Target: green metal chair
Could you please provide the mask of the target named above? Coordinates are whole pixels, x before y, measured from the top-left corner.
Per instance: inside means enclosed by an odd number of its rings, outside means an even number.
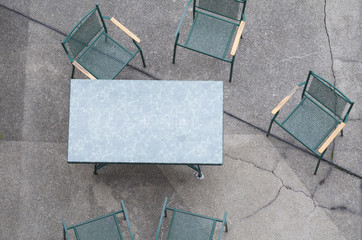
[[[273,121],[276,123],[315,154],[319,159],[313,175],[316,174],[321,160],[329,145],[339,133],[343,136],[343,129],[348,119],[349,114],[352,108],[354,103],[347,98],[344,94],[333,85],[310,70],[306,81],[296,86],[291,93],[287,96],[273,109],[272,113],[274,116],[271,121],[267,134],[268,137],[269,135]],[[301,101],[283,121],[276,120],[280,110],[283,106],[296,92],[304,84]]]
[[[69,59],[73,66],[71,78],[73,78],[74,72],[74,66],[78,69],[90,79],[114,79],[129,62],[139,53],[140,53],[144,67],[146,67],[142,51],[138,43],[140,43],[140,39],[115,19],[103,16],[102,15],[98,5],[82,18],[62,43],[62,44]],[[107,28],[103,19],[109,20],[130,37],[137,48],[136,52],[132,52],[110,37],[107,33]]]
[[[245,17],[244,13],[247,0],[189,0],[178,27],[175,36],[176,39],[174,44],[173,63],[175,63],[176,51],[176,47],[179,46],[228,62],[231,64],[229,82],[232,82],[232,75],[235,56],[242,34],[245,24]],[[186,40],[184,44],[178,43],[181,26],[191,2],[193,2],[193,23]],[[227,56],[233,37],[234,39],[233,44],[230,52],[231,58]],[[236,31],[236,36],[234,37]]]
[[[117,214],[123,213],[124,219],[126,220],[130,236],[132,240],[134,239],[133,233],[132,233],[129,221],[123,201],[121,200],[122,210],[111,213],[100,217],[67,227],[64,220],[62,220],[63,227],[64,239],[71,239],[70,237],[69,230],[73,230],[74,235],[77,240],[83,239],[86,240],[124,240],[121,231],[120,226],[117,219]]]
[[[218,219],[197,214],[176,209],[166,206],[167,202],[167,198],[166,196],[164,203],[156,236],[156,240],[160,239],[159,238],[160,232],[164,217],[167,218],[167,210],[173,211],[172,217],[167,236],[167,240],[208,240],[213,239],[214,235],[215,229],[217,222],[221,222],[221,227],[220,232],[218,238],[220,240],[224,227],[227,233],[228,230],[226,218],[227,214],[226,211],[223,219]]]

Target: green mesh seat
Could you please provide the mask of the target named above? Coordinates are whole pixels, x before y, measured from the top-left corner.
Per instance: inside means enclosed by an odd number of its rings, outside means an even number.
[[[218,239],[221,239],[222,232],[225,226],[227,232],[227,226],[226,217],[227,213],[225,212],[223,219],[218,219],[205,216],[172,208],[167,206],[167,196],[164,203],[159,225],[156,236],[156,240],[158,239],[161,232],[161,228],[163,223],[164,217],[167,217],[167,210],[173,211],[171,222],[169,225],[167,237],[168,240],[208,240],[213,239],[216,225],[219,221],[222,224]]]
[[[133,57],[133,54],[119,44],[105,33],[102,33],[93,43],[78,59],[78,63],[82,65],[85,69],[91,69],[95,77],[105,79],[114,79],[118,74],[127,64]]]
[[[232,81],[232,73],[235,56],[245,23],[245,17],[244,15],[246,0],[190,0],[187,5],[175,35],[176,40],[174,44],[173,63],[175,63],[176,51],[176,47],[179,46],[231,63],[231,67],[229,81]],[[179,40],[181,26],[191,2],[193,2],[193,22],[186,40],[185,43],[180,43]],[[229,57],[228,54],[230,48],[231,48]]]
[[[316,174],[321,160],[328,146],[339,133],[343,134],[343,128],[348,119],[349,112],[350,112],[354,103],[351,101],[341,92],[337,88],[327,81],[314,73],[310,71],[306,82],[299,84],[288,96],[284,98],[272,112],[275,116],[271,120],[267,135],[268,137],[273,122],[275,122],[315,154],[319,157],[317,165],[314,174]],[[275,120],[280,110],[285,103],[291,98],[299,87],[304,85],[302,99],[290,114],[282,121]]]
[[[70,61],[73,64],[72,79],[74,74],[74,67],[76,67],[89,78],[94,79],[114,79],[123,68],[140,52],[144,67],[146,67],[142,51],[139,45],[140,39],[131,32],[116,20],[113,18],[102,16],[98,5],[95,6],[73,29],[67,37],[62,43]],[[133,41],[136,47],[136,51],[132,52],[110,37],[107,33],[107,28],[103,20],[108,19],[129,36]]]
[[[288,132],[297,138],[302,142],[309,148],[316,150],[321,143],[336,127],[340,122],[334,117],[324,110],[321,106],[314,102],[308,97],[304,97],[293,113],[288,116],[282,124],[283,127],[288,130]]]
[[[191,48],[200,52],[220,58],[225,58],[228,50],[231,43],[231,39],[235,33],[236,25],[232,23],[228,22],[212,16],[197,12],[195,18],[193,25],[189,33],[188,39],[185,44],[186,47]]]
[[[83,239],[86,240],[123,240],[123,238],[119,224],[117,218],[117,214],[123,213],[123,214],[128,226],[131,239],[134,239],[124,205],[123,201],[121,202],[122,210],[118,211],[84,222],[67,227],[64,220],[62,221],[63,225],[64,239],[71,239],[69,230],[72,230],[75,238],[79,240]]]

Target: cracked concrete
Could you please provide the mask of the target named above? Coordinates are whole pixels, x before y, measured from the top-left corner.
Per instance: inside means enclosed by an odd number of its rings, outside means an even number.
[[[328,31],[327,22],[327,10],[326,12],[327,6],[327,0],[325,0],[324,5],[324,19],[325,29],[328,41],[328,44],[330,52],[331,64],[331,69],[333,77],[333,84],[336,85],[336,78],[334,70],[334,59],[331,44],[330,36]]]
[[[273,174],[279,181],[282,185],[277,190],[274,198],[266,204],[254,211],[253,213],[246,216],[241,220],[246,221],[253,221],[249,219],[261,214],[261,218],[257,217],[259,225],[263,218],[270,219],[270,212],[267,218],[262,211],[271,212],[274,207],[274,205],[279,199],[283,197],[284,191],[290,191],[296,194],[302,194],[306,199],[312,203],[307,215],[310,219],[305,219],[305,223],[309,223],[315,216],[313,215],[317,208],[321,206],[312,196],[302,183],[298,179],[285,162],[285,160],[280,160],[273,170],[260,167],[256,164],[247,160],[240,159],[240,160],[248,163],[259,169]],[[249,144],[245,145],[242,139],[251,139],[256,137],[255,142],[259,142],[262,140],[261,136],[250,136],[246,137],[234,136],[229,136],[225,141],[233,142],[234,147],[239,142],[239,147],[225,150],[230,152],[235,151],[231,154],[237,154],[234,152],[243,153],[243,147],[251,148]],[[259,238],[264,239],[267,235],[272,239],[289,239],[282,230],[283,234],[279,234],[272,231],[265,235],[265,228],[260,228],[264,231],[247,232],[250,236],[251,239],[255,239]],[[302,234],[293,238],[300,239],[324,239],[320,232],[316,236],[310,232],[307,234]],[[344,239],[343,235],[337,234],[333,239]],[[270,223],[264,223],[263,227],[269,228]],[[289,217],[278,219],[276,220],[289,219]],[[336,231],[335,227],[332,228]],[[321,216],[317,217],[321,219]],[[297,222],[294,226],[298,224]],[[300,197],[298,197],[299,201]]]
[[[317,189],[326,182],[332,172],[332,168],[321,178],[315,188],[312,194],[294,173],[294,171],[287,165],[285,157],[277,162],[273,169],[262,168],[264,167],[257,155],[252,161],[241,158],[239,160],[248,163],[261,170],[271,173],[280,181],[281,185],[279,189],[277,190],[274,198],[266,204],[256,210],[251,214],[243,218],[243,220],[250,218],[267,208],[272,208],[272,206],[278,199],[283,189],[289,190],[293,192],[302,194],[312,202],[314,207],[311,212],[311,215],[318,208],[326,209],[330,211],[338,210],[348,212],[347,208],[343,206],[335,207],[330,207],[328,208],[322,205],[317,199],[323,201],[327,200],[323,197],[320,197],[320,192],[315,196]],[[225,139],[225,142],[230,148],[225,149],[227,156],[233,156],[233,159],[237,159],[235,156],[240,156],[246,151],[243,149],[248,147],[249,151],[253,151],[250,142],[254,142],[254,148],[258,148],[259,144],[263,141],[263,136],[244,136],[232,135]],[[274,159],[276,158],[271,150],[273,147],[268,146],[268,144],[263,143],[262,145],[268,149],[269,158],[262,158],[266,163],[270,159]],[[308,237],[302,235],[301,239],[322,239],[323,236],[318,234],[312,237],[313,234],[308,235]],[[359,208],[359,201],[360,193],[356,191],[356,202],[348,205]],[[358,235],[358,231],[352,231],[353,234],[350,235],[351,239],[357,239]],[[344,239],[343,235],[340,234],[333,239]],[[322,189],[328,192],[332,189],[329,187],[323,187]],[[360,217],[359,209],[357,212],[349,212],[352,214],[356,214]],[[339,197],[343,190],[338,194],[334,194]],[[354,230],[358,230],[358,227],[353,226]],[[278,238],[284,239],[284,236],[278,236]],[[351,196],[347,196],[348,199],[351,199]],[[273,236],[273,233],[268,233],[272,236]],[[255,158],[257,163],[254,164]],[[343,198],[343,202],[347,201]],[[255,239],[253,235],[251,239]],[[263,236],[257,236],[260,237],[263,239]]]
[[[5,136],[0,144],[1,179],[0,184],[0,239],[62,239],[61,218],[72,224],[120,209],[120,201],[124,200],[136,239],[154,239],[164,198],[168,197],[170,206],[220,218],[228,211],[229,233],[223,233],[223,239],[337,239],[360,240],[362,236],[361,227],[361,180],[322,161],[317,176],[312,175],[318,160],[301,145],[274,125],[271,132],[280,139],[265,136],[273,107],[297,84],[304,81],[310,69],[336,84],[355,104],[342,137],[338,136],[325,155],[326,159],[362,176],[361,161],[362,110],[361,87],[362,74],[360,16],[362,5],[360,1],[352,0],[347,4],[337,0],[313,1],[248,1],[246,12],[246,27],[235,59],[233,83],[228,83],[229,65],[208,57],[182,49],[177,54],[176,64],[171,64],[174,34],[187,1],[99,1],[103,15],[115,17],[140,38],[147,65],[144,70],[138,57],[118,75],[116,79],[224,80],[224,164],[220,166],[201,166],[206,178],[201,181],[195,178],[193,169],[183,166],[128,165],[112,165],[101,169],[98,176],[92,175],[92,165],[67,165],[68,104],[70,64],[60,44],[64,36],[85,13],[94,6],[94,1],[20,1],[12,2],[0,0],[0,3],[37,21],[27,18],[0,6],[1,58],[0,131]],[[191,23],[191,16],[189,11],[181,33],[184,38]],[[127,41],[126,37],[111,27],[117,39]],[[80,72],[75,73],[76,78],[85,78]],[[167,229],[165,225],[161,233],[165,238]],[[291,105],[300,100],[296,97],[290,101]],[[287,113],[291,106],[284,106]]]
[[[289,57],[285,59],[280,60],[278,63],[284,62],[285,61],[289,61],[293,59],[301,59],[314,55],[319,53],[317,52],[312,52],[314,53],[309,53],[305,55],[301,56],[295,56]]]

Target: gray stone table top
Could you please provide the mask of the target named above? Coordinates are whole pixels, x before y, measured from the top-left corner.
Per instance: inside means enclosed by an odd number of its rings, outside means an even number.
[[[223,164],[223,81],[173,81],[163,80],[159,81],[145,80],[97,80],[71,79],[69,120],[68,163],[142,163],[165,164]]]

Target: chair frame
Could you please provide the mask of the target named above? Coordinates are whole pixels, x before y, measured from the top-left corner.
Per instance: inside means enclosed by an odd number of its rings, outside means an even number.
[[[350,112],[354,104],[354,102],[350,100],[337,88],[332,84],[312,71],[310,70],[306,81],[299,84],[272,110],[273,117],[271,120],[266,136],[269,136],[273,121],[277,124],[301,143],[311,151],[318,157],[318,162],[314,171],[314,175],[316,175],[320,162],[323,157],[325,153],[327,148],[330,144],[336,137],[340,132],[343,137],[343,129],[346,124]],[[308,146],[295,136],[286,128],[283,126],[283,122],[289,118],[303,101],[306,97],[316,103],[325,113],[330,115],[339,123],[336,128],[332,129],[326,137],[321,141],[317,147],[317,151]],[[340,97],[347,103],[350,105],[344,116],[340,116],[334,112],[321,102],[308,93],[307,88],[311,76],[318,80],[331,89]],[[282,122],[277,121],[276,118],[278,115],[280,110],[289,100],[297,91],[304,84],[300,103],[292,111]]]
[[[109,38],[119,46],[132,55],[128,61],[122,66],[118,72],[114,75],[112,79],[114,79],[135,56],[140,53],[142,61],[144,67],[146,67],[145,61],[142,50],[138,44],[142,41],[138,37],[125,27],[118,21],[115,18],[103,16],[97,3],[96,6],[83,17],[75,26],[70,32],[67,36],[65,40],[61,43],[69,59],[72,64],[72,72],[71,77],[73,79],[75,67],[90,79],[98,79],[92,74],[90,69],[87,69],[76,61],[75,59],[77,56],[81,56],[91,47],[93,43],[95,43],[99,36],[105,33],[107,36]],[[97,10],[102,23],[102,27],[97,33],[87,44],[88,46],[83,47],[73,58],[70,54],[70,52],[66,46],[67,43],[87,19],[87,18],[91,16]],[[128,50],[121,45],[107,34],[107,27],[103,19],[109,20],[121,30],[130,37],[137,48],[137,50],[133,53]]]
[[[225,227],[225,232],[228,232],[228,227],[226,218],[227,216],[227,212],[224,213],[224,215],[223,219],[219,219],[210,217],[181,210],[173,208],[167,206],[167,197],[165,197],[165,201],[164,202],[162,211],[155,239],[158,240],[164,216],[166,219],[167,215],[167,210],[173,211],[173,213],[170,228],[172,227],[174,216],[175,212],[178,212],[191,215],[192,216],[208,219],[214,221],[213,226],[213,228],[211,234],[211,240],[214,235],[214,231],[216,226],[217,221],[222,223],[222,225],[218,238],[218,240],[222,239],[221,238],[224,227]]]
[[[77,224],[72,225],[67,227],[65,223],[64,219],[62,219],[63,230],[63,234],[64,240],[69,239],[70,239],[70,237],[68,231],[72,229],[77,239],[79,239],[78,233],[76,229],[79,226],[85,225],[92,222],[97,221],[104,218],[111,216],[113,216],[116,224],[117,226],[118,232],[122,240],[123,238],[119,224],[117,218],[117,214],[119,214],[123,213],[124,217],[124,220],[126,220],[127,224],[130,234],[132,240],[134,240],[134,237],[131,229],[129,220],[127,214],[124,204],[123,199],[121,202],[122,209],[118,211],[101,216],[84,222]]]
[[[177,46],[179,46],[199,53],[221,60],[230,63],[231,65],[229,80],[230,83],[232,80],[233,67],[236,53],[239,43],[242,38],[242,34],[245,26],[245,13],[244,15],[247,0],[233,0],[236,2],[243,3],[242,13],[240,19],[234,19],[212,11],[204,9],[196,5],[196,0],[189,0],[187,4],[179,24],[175,34],[174,50],[173,55],[173,64],[175,64],[176,50]],[[198,12],[218,19],[224,21],[234,24],[238,28],[235,35],[235,29],[232,36],[235,36],[234,41],[232,45],[232,50],[231,48],[230,54],[232,58],[230,59],[226,58],[228,48],[225,52],[223,58],[211,55],[207,53],[196,50],[178,42],[180,33],[180,29],[186,14],[191,2],[193,2],[193,20],[195,23],[195,14]],[[230,41],[228,45],[230,48],[232,37],[228,40]],[[189,33],[192,31],[192,26]],[[236,21],[238,22],[233,22],[233,20]],[[202,11],[197,10],[201,9]]]

